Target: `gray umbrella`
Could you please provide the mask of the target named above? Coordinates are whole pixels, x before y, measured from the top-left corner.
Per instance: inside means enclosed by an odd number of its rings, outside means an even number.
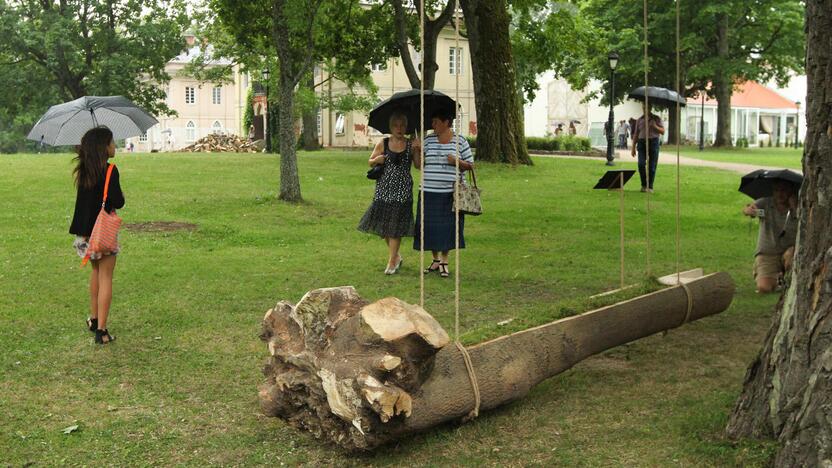
[[[150,128],[158,123],[155,118],[123,96],[86,96],[75,100],[50,107],[34,126],[27,136],[28,139],[55,146],[80,144],[81,138],[88,130],[100,126],[107,126],[112,132],[116,140],[142,135]]]
[[[687,101],[676,92],[665,88],[649,86],[647,88],[647,92],[645,94],[645,88],[646,87],[642,86],[632,90],[628,95],[629,98],[641,101],[645,101],[645,95],[646,94],[649,103],[659,107],[675,107],[678,102],[680,107],[685,107]]]

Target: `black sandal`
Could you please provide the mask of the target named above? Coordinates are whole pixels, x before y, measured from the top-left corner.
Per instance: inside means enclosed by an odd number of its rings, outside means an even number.
[[[439,271],[440,277],[445,278],[449,278],[448,263],[440,263],[439,266]]]
[[[115,341],[115,337],[110,335],[107,329],[96,329],[95,344],[102,344],[100,345],[108,344]]]
[[[98,327],[98,323],[97,318],[88,318],[86,321],[87,328],[88,328],[90,332],[96,332],[96,331]]]
[[[430,273],[439,271],[440,267],[438,265],[440,264],[441,260],[437,259],[433,259],[433,260],[430,266],[423,271],[424,274],[428,274]],[[437,264],[437,268],[433,268],[434,264]]]

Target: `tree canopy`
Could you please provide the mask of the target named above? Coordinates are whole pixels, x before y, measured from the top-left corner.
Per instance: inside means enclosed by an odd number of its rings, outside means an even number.
[[[15,150],[13,143],[21,143],[26,130],[51,105],[88,95],[123,95],[154,114],[170,114],[170,109],[166,106],[164,84],[170,80],[164,66],[183,49],[182,31],[188,23],[184,0],[131,0],[100,2],[85,0],[19,0],[3,2],[0,6],[0,73],[6,86],[0,94],[0,130],[7,134],[0,139],[11,143],[1,149]],[[16,83],[22,86],[7,86]]]

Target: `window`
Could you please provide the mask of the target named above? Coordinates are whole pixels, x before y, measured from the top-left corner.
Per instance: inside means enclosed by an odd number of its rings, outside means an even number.
[[[345,131],[345,115],[340,112],[336,114],[335,129],[335,133],[338,135],[344,135]]]
[[[464,70],[463,63],[463,49],[461,48],[451,47],[449,50],[449,73],[452,75],[462,74]]]
[[[143,133],[139,136],[139,141],[142,142],[147,142],[148,138],[147,136],[147,132]]]
[[[212,100],[213,104],[221,104],[222,88],[223,87],[214,87],[212,93]]]
[[[195,141],[196,131],[195,125],[193,121],[189,121],[186,126],[186,140],[187,142],[191,142]]]
[[[319,108],[317,112],[317,119],[316,117],[317,125],[317,133],[318,135],[322,135],[322,109]]]
[[[222,125],[219,121],[215,121],[212,126],[212,133],[216,134],[220,134],[223,133],[223,129]]]
[[[186,87],[185,90],[185,100],[186,104],[194,104],[195,102],[195,88],[193,87]]]
[[[372,63],[371,66],[371,71],[374,72],[382,72],[386,70],[387,68],[387,64],[385,63]]]

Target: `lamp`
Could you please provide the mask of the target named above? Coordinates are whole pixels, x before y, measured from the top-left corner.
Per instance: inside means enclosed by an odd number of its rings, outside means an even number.
[[[610,106],[610,111],[607,126],[607,143],[606,166],[613,166],[614,157],[613,142],[615,129],[614,128],[614,109],[615,87],[615,70],[618,64],[619,56],[616,51],[611,51],[608,55],[610,70],[610,89],[608,98]]]

